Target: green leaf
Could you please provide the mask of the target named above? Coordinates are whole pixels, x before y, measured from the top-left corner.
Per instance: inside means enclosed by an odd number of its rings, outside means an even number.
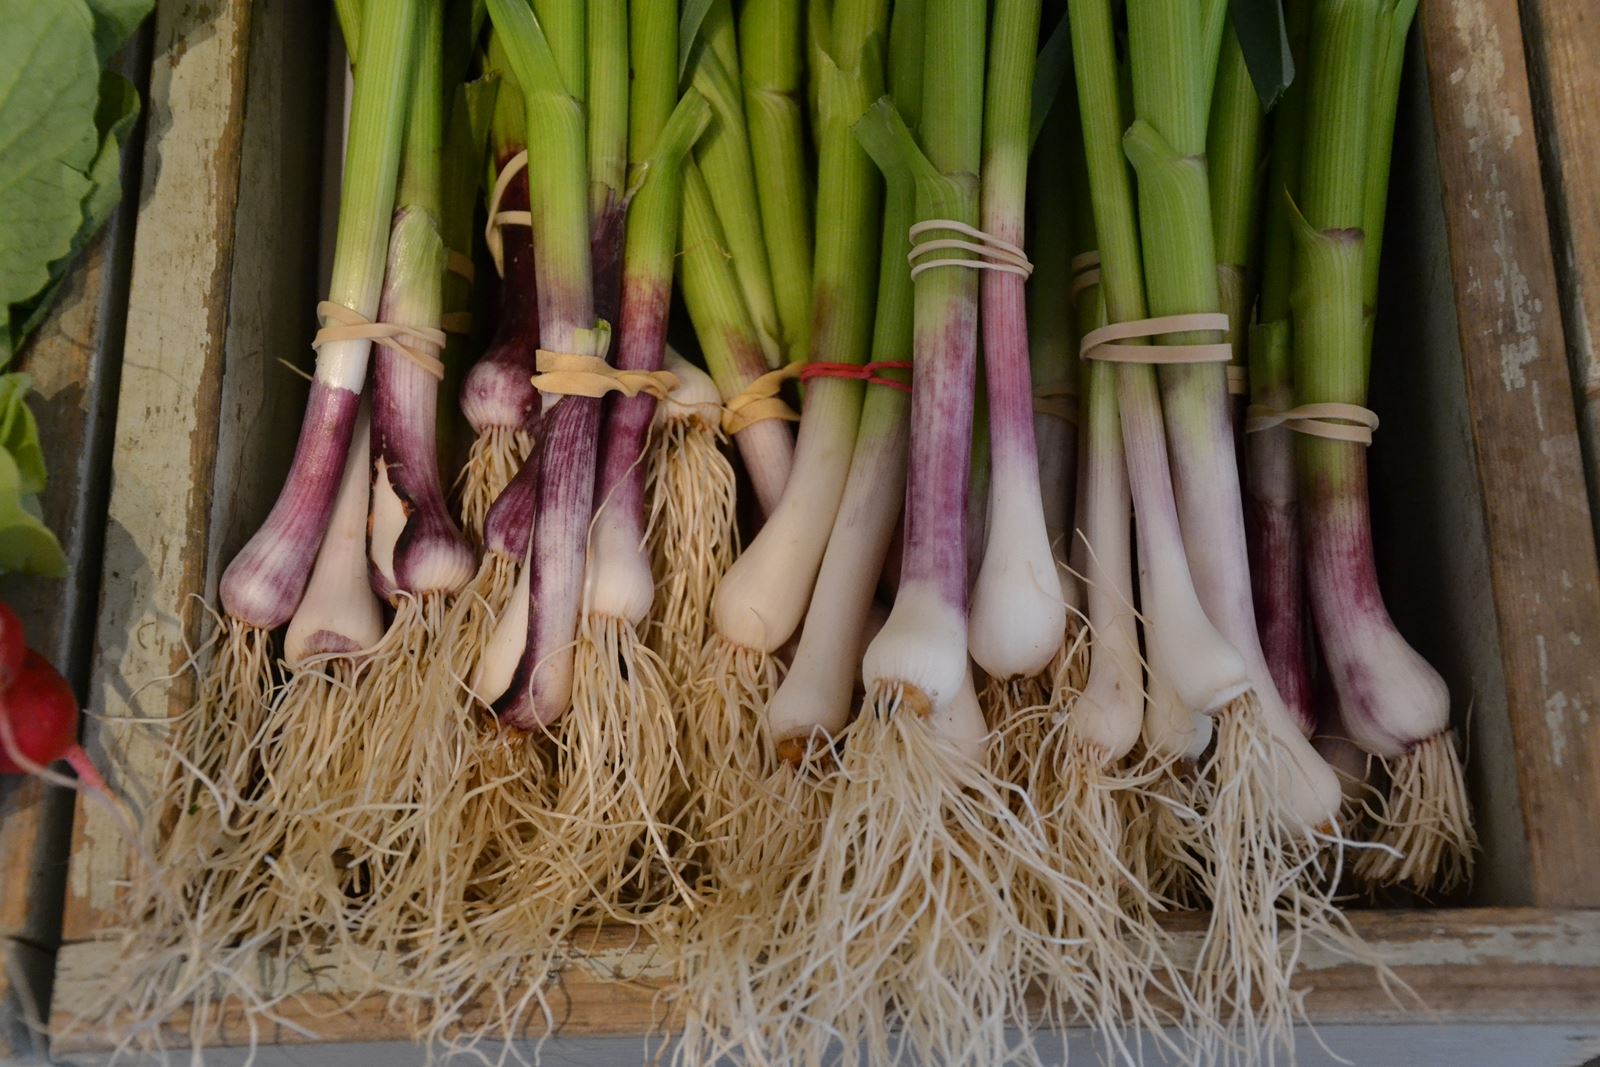
[[[32,413],[24,401],[32,386],[32,379],[27,374],[0,374],[0,447],[10,453],[18,468],[20,489],[25,494],[39,494],[46,486],[46,471],[36,423]]]
[[[572,98],[563,80],[550,45],[534,13],[526,0],[489,0],[488,7],[491,20],[504,48],[512,73],[526,97],[542,91]]]
[[[51,281],[50,265],[68,254],[81,225],[84,201],[93,186],[89,175],[100,144],[95,123],[99,86],[90,13],[81,0],[0,0],[0,121],[0,306],[31,299]]]
[[[682,80],[690,68],[692,56],[698,42],[700,29],[712,6],[713,0],[684,0],[679,27],[679,76]]]
[[[0,450],[0,573],[20,572],[49,577],[64,577],[67,570],[67,561],[56,538],[40,521],[36,497],[23,491],[22,477],[17,462],[8,451]]]
[[[95,47],[99,61],[103,65],[125,43],[152,8],[155,0],[86,0],[93,17]]]
[[[66,256],[49,265],[50,279],[43,291],[25,303],[15,335],[18,345],[43,322],[73,262],[110,218],[122,196],[120,164],[123,148],[139,113],[140,102],[134,86],[119,75],[104,71],[100,77],[101,93],[95,121],[103,139],[88,174],[91,185],[81,207],[81,223]],[[0,367],[8,365],[6,360],[0,360]]]
[[[356,61],[359,44],[361,21],[361,0],[334,0],[335,11],[345,48],[347,62],[353,67]]]
[[[1035,144],[1061,88],[1072,68],[1072,52],[1068,18],[1062,17],[1048,37],[1037,58],[1031,100],[1029,145]]]
[[[467,83],[462,88],[463,102],[471,139],[481,153],[488,140],[488,136],[500,86],[499,76],[486,76]]]
[[[1282,0],[1231,0],[1230,13],[1245,60],[1264,110],[1270,110],[1295,77],[1295,64],[1289,41]]]

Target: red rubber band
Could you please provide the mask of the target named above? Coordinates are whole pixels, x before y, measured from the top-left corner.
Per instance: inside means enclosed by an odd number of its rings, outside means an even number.
[[[912,370],[911,361],[877,361],[863,364],[853,364],[834,362],[811,362],[806,364],[799,375],[802,382],[817,378],[832,378],[863,381],[868,384],[885,386],[909,395],[913,392],[909,383],[880,376],[876,372],[880,370]]]

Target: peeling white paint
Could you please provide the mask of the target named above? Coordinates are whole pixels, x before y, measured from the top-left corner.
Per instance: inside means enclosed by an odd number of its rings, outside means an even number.
[[[1530,383],[1524,369],[1540,357],[1536,328],[1543,309],[1516,257],[1509,235],[1513,211],[1496,158],[1527,133],[1519,115],[1507,104],[1503,84],[1507,75],[1500,31],[1485,3],[1459,3],[1450,6],[1456,32],[1471,59],[1465,65],[1449,73],[1450,84],[1464,86],[1461,120],[1467,135],[1467,151],[1477,163],[1477,194],[1469,197],[1468,209],[1475,220],[1487,217],[1496,234],[1490,245],[1498,255],[1503,269],[1494,280],[1492,295],[1516,336],[1500,346],[1501,381],[1507,392],[1524,388]],[[1543,431],[1543,414],[1536,396],[1534,415]]]
[[[1564,758],[1569,742],[1567,727],[1568,698],[1564,692],[1559,691],[1546,697],[1545,702],[1545,719],[1547,730],[1550,736],[1550,748],[1552,761],[1556,768],[1564,768]]]

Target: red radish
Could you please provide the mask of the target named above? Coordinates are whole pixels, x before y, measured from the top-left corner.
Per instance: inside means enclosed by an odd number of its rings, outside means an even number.
[[[8,690],[23,668],[26,653],[25,638],[21,622],[9,606],[0,603],[0,692]]]
[[[79,707],[69,685],[43,657],[29,650],[22,656],[20,670],[12,670],[13,644],[20,644],[20,625],[11,611],[0,606],[0,676],[14,679],[0,698],[0,775],[20,775],[62,759],[67,761],[91,790],[104,794],[109,791],[77,741]]]

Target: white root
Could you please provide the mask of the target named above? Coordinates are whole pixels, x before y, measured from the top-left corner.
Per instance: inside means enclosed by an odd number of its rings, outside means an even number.
[[[1419,743],[1401,757],[1384,761],[1391,781],[1386,809],[1376,814],[1373,843],[1387,848],[1364,850],[1355,862],[1356,876],[1373,885],[1405,885],[1420,893],[1433,892],[1447,893],[1469,883],[1478,842],[1471,819],[1463,770],[1452,732],[1446,731]]]

